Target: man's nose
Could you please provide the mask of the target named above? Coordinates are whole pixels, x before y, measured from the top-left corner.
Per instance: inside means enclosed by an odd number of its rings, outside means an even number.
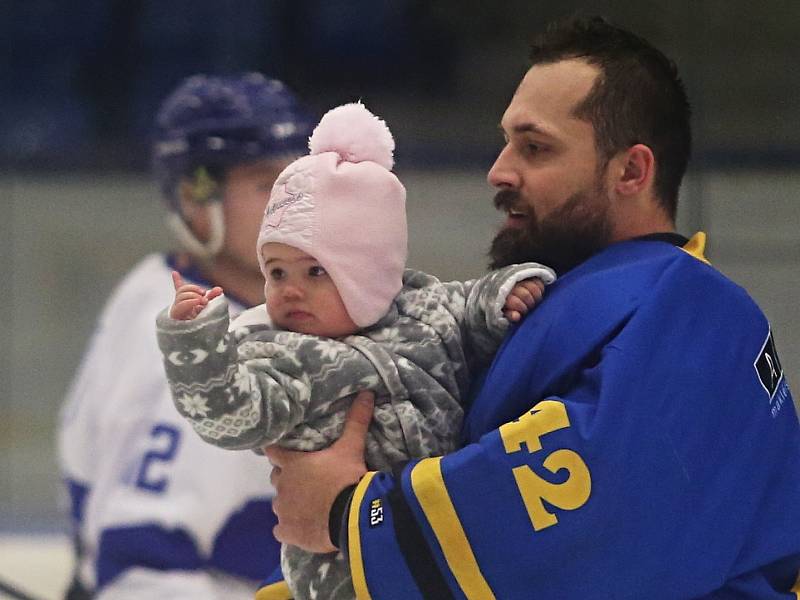
[[[515,189],[519,188],[520,182],[519,176],[515,168],[513,167],[512,152],[511,146],[507,144],[503,148],[487,174],[487,180],[490,185],[494,187],[510,187]]]

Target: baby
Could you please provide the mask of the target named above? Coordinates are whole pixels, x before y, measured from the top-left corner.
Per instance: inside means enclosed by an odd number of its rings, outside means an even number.
[[[276,180],[262,223],[257,250],[265,282],[266,308],[251,309],[230,326],[222,289],[186,285],[174,274],[175,302],[157,318],[158,337],[176,407],[206,441],[228,449],[256,449],[275,443],[295,450],[316,450],[327,446],[340,436],[348,406],[357,392],[370,389],[375,395],[375,413],[367,438],[366,461],[370,469],[383,470],[412,459],[444,454],[456,448],[471,373],[490,361],[511,321],[519,320],[541,297],[544,285],[555,280],[551,269],[532,263],[507,267],[473,281],[443,283],[431,275],[406,269],[407,239],[404,187],[392,172],[394,143],[387,126],[359,103],[336,107],[324,116],[309,140],[310,154],[295,161]],[[311,554],[291,546],[282,547],[282,572],[294,598],[354,599],[355,595],[342,553]]]

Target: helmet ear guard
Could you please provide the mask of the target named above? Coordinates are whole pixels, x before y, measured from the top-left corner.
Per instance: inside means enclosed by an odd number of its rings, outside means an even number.
[[[191,179],[187,178],[178,187],[177,193],[181,198],[177,205],[183,207],[183,200],[188,201],[206,210],[209,221],[209,237],[205,243],[200,240],[188,224],[182,208],[168,212],[166,218],[166,225],[182,248],[199,259],[207,261],[212,259],[221,249],[224,243],[225,230],[222,192],[221,185],[218,180],[211,176],[205,167],[198,167]]]
[[[165,220],[167,227],[184,250],[201,260],[209,261],[217,255],[223,246],[225,234],[224,215],[221,199],[214,199],[204,202],[204,208],[208,211],[209,225],[209,239],[206,243],[201,242],[187,224],[182,215],[172,211],[168,212]]]
[[[221,185],[218,180],[210,175],[207,168],[202,166],[195,169],[193,177],[190,183],[190,192],[192,201],[198,204],[203,204],[215,200],[221,200]]]

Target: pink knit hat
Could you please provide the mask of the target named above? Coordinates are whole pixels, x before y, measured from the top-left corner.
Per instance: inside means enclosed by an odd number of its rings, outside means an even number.
[[[296,160],[281,173],[274,184],[262,223],[257,245],[262,272],[266,273],[261,249],[265,243],[280,242],[299,249],[314,257],[329,273],[353,322],[361,328],[374,324],[387,312],[402,286],[402,276],[407,257],[407,229],[405,207],[406,189],[392,172],[394,141],[387,125],[358,102],[335,107],[325,114],[309,139],[310,154]]]

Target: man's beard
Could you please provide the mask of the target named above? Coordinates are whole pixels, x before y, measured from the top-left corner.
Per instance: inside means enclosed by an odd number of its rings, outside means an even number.
[[[580,192],[572,196],[560,207],[540,221],[530,207],[527,226],[520,228],[507,227],[501,230],[493,240],[489,253],[491,270],[512,264],[526,262],[537,262],[553,268],[559,276],[573,268],[610,244],[611,240],[611,225],[608,213],[608,199],[598,184],[593,193]],[[501,190],[496,196],[494,202],[497,209],[521,205],[518,192],[511,190]]]

